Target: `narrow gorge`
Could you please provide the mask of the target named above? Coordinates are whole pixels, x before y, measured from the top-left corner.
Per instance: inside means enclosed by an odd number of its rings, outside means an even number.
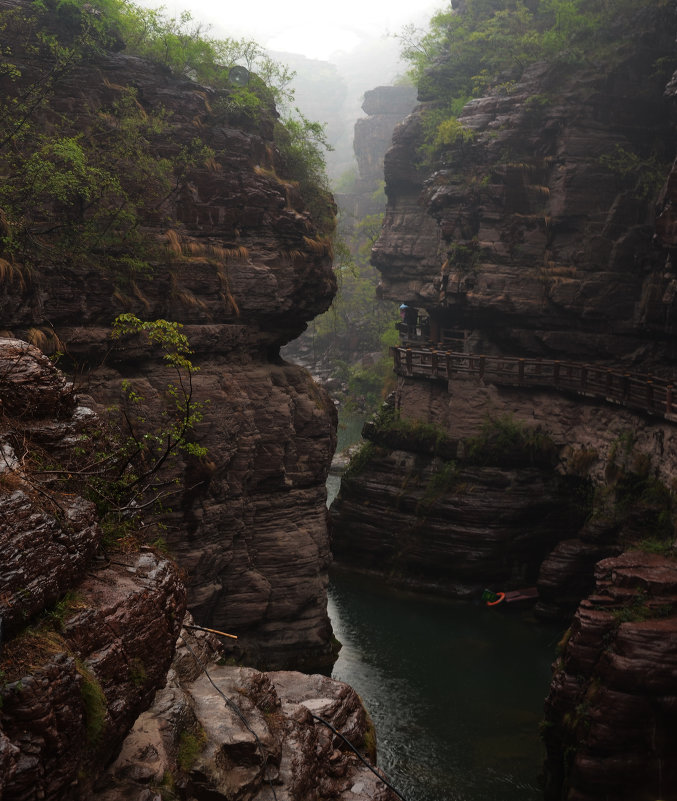
[[[518,9],[504,3],[494,16],[473,2],[460,4],[458,16],[438,14],[438,40],[419,83],[419,106],[396,131],[385,162],[387,207],[383,231],[372,252],[384,297],[415,310],[401,325],[400,345],[392,350],[398,386],[363,435],[367,441],[350,465],[332,508],[332,551],[340,564],[385,578],[394,585],[479,602],[485,589],[534,593],[536,615],[572,625],[560,645],[542,730],[547,749],[546,796],[550,799],[654,799],[674,797],[676,616],[674,602],[674,486],[677,440],[671,396],[675,368],[674,249],[675,70],[677,18],[670,3],[626,3],[587,40],[581,28],[564,50],[547,58],[506,58],[483,94],[451,111],[465,74],[460,52],[483,63],[472,42],[494,41],[495,51],[481,51],[486,63],[503,53],[497,20],[502,15],[509,54],[531,46],[519,37]],[[554,18],[527,3],[521,12],[546,26]],[[565,28],[563,10],[558,15],[552,33]],[[582,3],[578,13],[595,12],[598,6]],[[575,42],[587,41],[588,52],[575,51]]]
[[[326,598],[329,551],[325,482],[335,445],[336,413],[332,401],[304,369],[283,361],[278,350],[330,304],[335,292],[331,237],[335,208],[330,193],[306,172],[292,134],[281,125],[271,91],[253,71],[233,73],[187,50],[195,40],[165,28],[163,36],[193,57],[194,70],[135,55],[124,36],[141,35],[131,6],[5,2],[0,5],[2,54],[2,132],[0,404],[2,410],[0,628],[0,797],[6,799],[268,798],[277,786],[277,798],[392,799],[392,792],[330,729],[337,729],[374,761],[373,726],[355,693],[341,683],[292,671],[327,669],[336,657]],[[220,88],[197,76],[212,68]],[[119,494],[142,484],[149,495]],[[145,34],[162,19],[149,15]],[[234,664],[292,673],[268,673]]]

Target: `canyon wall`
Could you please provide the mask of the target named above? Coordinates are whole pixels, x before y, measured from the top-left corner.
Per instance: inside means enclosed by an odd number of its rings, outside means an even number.
[[[191,148],[197,135],[212,155],[187,169],[158,208],[141,220],[141,238],[159,247],[163,259],[135,272],[109,266],[110,256],[96,253],[77,263],[51,262],[47,254],[39,263],[16,270],[3,282],[0,315],[5,333],[45,344],[45,348],[65,353],[63,366],[76,372],[78,384],[95,398],[101,409],[125,402],[122,384],[142,397],[148,423],[160,423],[166,410],[167,385],[176,378],[159,351],[129,337],[114,345],[109,335],[114,317],[131,312],[146,320],[161,318],[183,323],[196,368],[193,402],[204,402],[203,419],[192,436],[208,453],[199,460],[186,455],[177,470],[182,485],[166,501],[164,540],[185,573],[189,607],[200,621],[239,635],[237,657],[271,667],[328,665],[332,660],[331,631],[326,611],[326,570],[329,559],[324,481],[334,447],[336,418],[332,402],[303,369],[285,363],[279,356],[279,346],[298,335],[313,316],[328,308],[335,290],[330,242],[317,229],[294,182],[277,177],[283,166],[272,136],[277,115],[270,101],[253,121],[233,106],[229,92],[218,92],[122,52],[101,55],[65,71],[53,88],[45,119],[66,117],[85,136],[102,108],[114,110],[131,89],[138,114],[162,116],[164,130],[150,141],[150,154],[159,160]],[[14,55],[27,86],[43,65],[17,49]],[[5,76],[6,92],[19,89]]]
[[[124,52],[104,52],[85,36],[83,51],[58,47],[53,32],[71,43],[102,18],[93,6],[42,7],[0,2],[3,63],[0,73],[3,109],[20,111],[4,118],[0,152],[5,166],[31,137],[39,149],[23,161],[36,206],[20,209],[21,195],[5,192],[0,207],[0,319],[0,793],[5,801],[106,799],[267,797],[272,788],[289,800],[311,797],[391,800],[391,790],[329,727],[340,730],[373,761],[375,754],[373,726],[354,691],[327,678],[280,671],[268,674],[235,665],[318,668],[330,665],[336,653],[326,609],[328,544],[325,480],[335,443],[336,416],[332,402],[303,369],[284,362],[278,350],[329,304],[336,289],[327,226],[335,211],[329,194],[320,192],[310,213],[299,182],[279,177],[290,170],[274,140],[277,113],[264,91],[256,116],[245,113],[231,90],[216,91]],[[133,223],[123,232],[140,246],[130,253],[124,239],[103,245],[108,228],[98,231],[90,249],[81,240],[96,230],[87,201],[111,187],[123,197],[122,178],[137,181]],[[160,345],[139,333],[112,338],[113,319],[122,314],[180,323],[191,347],[177,372]],[[145,471],[142,442],[159,434],[171,445],[151,472],[150,496],[117,496],[124,475],[130,487]],[[202,415],[183,431],[191,447],[177,448],[172,416],[185,400]],[[103,166],[122,133],[131,135],[133,148],[117,153],[131,176],[107,175]],[[179,165],[164,196],[144,201],[159,168],[171,158]],[[223,648],[184,614],[190,606],[199,622],[233,634]],[[109,222],[130,214],[127,196]],[[35,191],[47,174],[48,193]],[[30,39],[43,22],[45,35]],[[18,177],[8,170],[2,186]]]
[[[483,587],[503,590],[537,587],[537,613],[574,624],[562,644],[546,709],[547,798],[586,799],[671,797],[677,790],[671,765],[674,688],[670,634],[674,627],[674,478],[677,467],[677,433],[673,422],[580,394],[500,385],[462,364],[451,374],[406,375],[405,353],[421,350],[444,363],[446,352],[586,364],[645,376],[672,379],[675,369],[675,105],[675,12],[661,3],[647,3],[619,14],[607,33],[621,36],[614,55],[580,64],[530,64],[513,83],[498,77],[494,89],[466,104],[458,119],[462,133],[450,138],[432,163],[426,153],[425,120],[443,101],[428,88],[420,91],[421,104],[396,131],[385,161],[387,208],[383,232],[372,252],[385,297],[417,308],[420,326],[404,331],[397,389],[364,433],[367,443],[349,468],[332,509],[332,548],[338,561],[359,569],[380,573],[396,583],[457,597],[479,599]],[[446,64],[440,59],[425,86],[444,86]]]
[[[471,353],[577,362],[670,378],[674,369],[673,300],[672,180],[666,181],[674,155],[675,109],[665,89],[671,75],[655,71],[656,58],[673,56],[675,19],[668,8],[645,8],[635,14],[636,36],[603,66],[533,63],[515,83],[466,104],[458,119],[468,134],[445,147],[435,163],[425,161],[424,118],[435,106],[435,97],[421,96],[422,103],[396,130],[384,163],[388,204],[382,233],[371,254],[380,273],[383,297],[417,307],[426,325],[403,344]],[[585,487],[615,473],[610,465],[628,460],[623,443],[631,442],[650,464],[649,472],[669,484],[675,468],[675,427],[661,420],[556,392],[503,387],[459,371],[447,378],[408,378],[401,373],[391,405],[402,424],[437,426],[438,436],[454,442],[453,448],[408,456],[410,440],[385,422],[369,434],[376,447],[348,477],[332,511],[336,557],[359,564],[364,531],[384,540],[386,553],[399,555],[394,566],[386,558],[383,569],[410,580],[403,540],[425,554],[428,507],[420,498],[434,495],[435,476],[456,459],[463,468],[467,442],[493,436],[486,426],[512,426],[551,439],[556,453],[553,464],[523,466],[493,463],[490,454],[462,480],[463,490],[442,515],[445,530],[428,563],[411,568],[418,578],[453,594],[474,592],[489,579],[506,584],[536,583],[541,562],[557,540],[576,539],[591,502]],[[554,527],[519,488],[536,480],[567,496],[568,514],[556,513]],[[498,480],[494,474],[480,480],[477,467],[507,470],[492,512],[486,505]],[[617,163],[621,154],[634,154],[633,169],[623,170]],[[537,542],[527,547],[534,559],[525,561],[523,543],[531,537]],[[602,556],[618,545],[618,538],[603,544]],[[464,539],[453,532],[459,528],[476,532]],[[448,549],[441,569],[439,548]],[[378,527],[379,518],[389,519],[389,526]],[[665,185],[655,212],[659,185]]]

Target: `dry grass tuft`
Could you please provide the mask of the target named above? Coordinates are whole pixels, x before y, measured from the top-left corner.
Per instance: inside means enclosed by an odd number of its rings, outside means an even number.
[[[53,329],[44,327],[36,327],[28,329],[26,342],[38,348],[47,355],[65,351],[65,345]]]
[[[180,240],[177,232],[172,229],[168,229],[165,235],[167,238],[168,246],[168,250],[173,254],[177,256],[182,255],[182,248]]]
[[[304,236],[304,241],[313,254],[322,256],[326,255],[333,259],[333,246],[331,240],[327,239],[323,239],[319,240]]]
[[[4,283],[18,283],[21,289],[25,289],[26,285],[23,273],[22,268],[0,257],[0,281]]]
[[[239,317],[240,313],[239,307],[232,293],[226,267],[223,263],[217,266],[217,272],[219,279],[221,291],[220,294],[223,302],[228,305],[236,317]]]
[[[550,190],[548,186],[536,184],[531,184],[526,187],[539,196],[543,198],[550,198]]]
[[[144,307],[146,311],[150,311],[151,307],[151,303],[150,302],[140,289],[136,283],[137,282],[132,281],[131,286],[134,296],[141,302]]]
[[[103,80],[104,85],[108,88],[117,91],[125,91],[126,87],[119,84],[114,83],[110,81],[104,77]]]
[[[197,91],[194,93],[203,100],[204,104],[206,110],[211,113],[212,109],[209,103],[207,94],[203,92]]]
[[[133,304],[133,300],[127,294],[123,293],[121,289],[116,287],[115,291],[114,291],[112,296],[113,300],[117,301],[123,308],[128,309],[132,308]]]

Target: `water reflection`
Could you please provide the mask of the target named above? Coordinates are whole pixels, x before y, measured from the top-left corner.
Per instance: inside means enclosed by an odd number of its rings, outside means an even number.
[[[543,756],[537,730],[549,681],[554,645],[561,633],[557,627],[538,625],[530,616],[507,608],[489,609],[483,606],[441,601],[403,593],[355,575],[333,571],[328,605],[334,630],[343,646],[333,672],[334,677],[351,684],[363,699],[376,725],[380,764],[407,801],[535,801],[541,798],[537,778]]]

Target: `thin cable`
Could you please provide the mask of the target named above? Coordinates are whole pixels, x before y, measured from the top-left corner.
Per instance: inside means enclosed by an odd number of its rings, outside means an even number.
[[[376,770],[367,760],[352,744],[348,739],[331,724],[324,719],[311,712],[310,715],[316,720],[326,726],[344,741],[366,766],[375,775],[403,801],[408,801],[389,781],[379,774]]]
[[[183,641],[189,651],[211,684],[224,700],[226,704],[239,718],[247,729],[255,739],[263,760],[262,771],[263,778],[268,782],[274,801],[277,801],[276,793],[270,778],[265,776],[268,759],[268,755],[255,731],[250,726],[239,707],[225,695],[223,691],[215,684],[206,667],[181,633],[178,637]]]
[[[268,756],[257,734],[251,727],[237,705],[227,697],[219,687],[215,684],[206,667],[183,636],[179,633],[179,637],[183,642],[213,687],[224,700],[228,707],[232,709],[255,739],[263,759],[263,774],[265,778]],[[329,722],[308,710],[311,717],[327,727],[345,742],[371,772],[390,789],[403,801],[408,801],[388,780],[381,776],[359,751],[354,747],[350,741]],[[267,778],[274,800],[278,801],[271,779]]]

